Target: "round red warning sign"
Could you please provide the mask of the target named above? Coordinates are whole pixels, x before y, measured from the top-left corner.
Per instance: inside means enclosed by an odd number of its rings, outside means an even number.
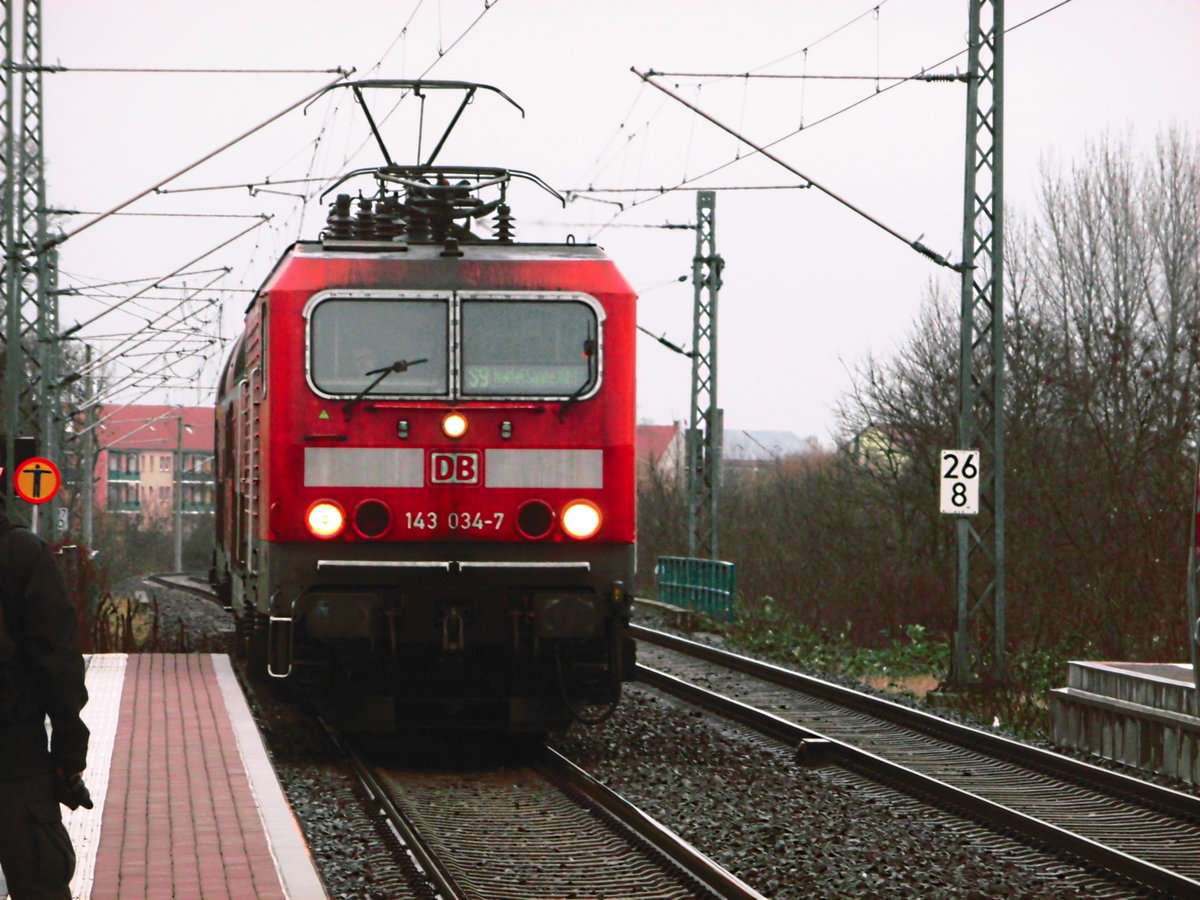
[[[62,479],[60,471],[54,463],[44,458],[34,457],[26,460],[16,467],[14,483],[15,490],[20,497],[31,503],[38,504],[51,500],[59,490]]]

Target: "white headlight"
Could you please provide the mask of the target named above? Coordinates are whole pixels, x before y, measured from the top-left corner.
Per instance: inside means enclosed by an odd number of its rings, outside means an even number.
[[[461,437],[465,434],[468,428],[468,423],[466,417],[460,413],[456,412],[450,412],[442,419],[442,429],[445,435],[454,439]]]
[[[311,505],[305,515],[305,523],[308,530],[314,537],[327,540],[335,538],[341,534],[346,524],[346,519],[344,511],[340,505],[330,500],[320,500]]]
[[[592,537],[599,531],[602,521],[602,516],[599,508],[592,501],[582,500],[576,500],[567,504],[562,511],[561,520],[564,531],[571,537],[582,540]]]

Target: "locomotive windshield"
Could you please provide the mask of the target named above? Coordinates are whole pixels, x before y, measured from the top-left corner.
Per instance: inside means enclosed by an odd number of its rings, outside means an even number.
[[[350,296],[339,293],[319,298],[309,310],[309,363],[312,386],[325,395],[357,397],[363,391],[377,397],[550,399],[579,397],[594,387],[599,375],[599,308],[582,295],[519,297],[513,295],[417,297],[388,295]],[[400,360],[411,364],[407,371],[383,373]]]
[[[389,372],[373,390],[372,394],[445,395],[448,389],[448,304],[446,300],[385,298],[359,299],[330,298],[313,307],[311,324],[311,371],[314,386],[328,394],[354,394],[370,386],[385,368],[400,360],[426,359],[426,363],[401,372]]]
[[[463,392],[464,396],[570,396],[582,392],[593,378],[593,357],[595,353],[596,317],[591,307],[579,302],[482,300],[464,300],[461,308]]]

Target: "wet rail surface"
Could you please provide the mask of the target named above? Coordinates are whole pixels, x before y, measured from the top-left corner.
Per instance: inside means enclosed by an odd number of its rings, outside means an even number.
[[[693,898],[759,898],[763,897],[547,747],[535,750],[532,764],[512,766],[416,766],[369,762],[344,740],[338,739],[370,794],[388,818],[400,842],[422,871],[425,883],[413,885],[413,896],[526,900],[580,896],[634,896],[651,900],[689,900]]]
[[[711,693],[727,697],[721,712],[790,742],[812,757],[828,756],[844,765],[945,804],[974,819],[1068,853],[1082,861],[1173,896],[1200,896],[1200,798],[1089,765],[879,698],[650,629],[634,627],[640,642],[641,678],[647,683],[708,707]]]

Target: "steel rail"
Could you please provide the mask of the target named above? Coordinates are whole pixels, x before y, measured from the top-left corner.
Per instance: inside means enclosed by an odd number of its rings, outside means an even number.
[[[720,665],[789,689],[798,690],[863,713],[993,756],[1001,756],[1005,759],[1075,783],[1133,798],[1171,814],[1200,822],[1200,798],[1117,772],[1093,766],[1065,756],[859,691],[735,653],[633,624],[629,630],[635,638]]]
[[[405,851],[409,853],[413,861],[441,900],[471,900],[472,895],[461,887],[437,854],[424,840],[416,827],[394,801],[371,767],[364,763],[357,753],[342,740],[337,732],[322,719],[318,719],[335,747],[343,754],[353,769],[356,776],[373,801],[377,803],[387,822]]]
[[[217,596],[210,586],[193,580],[191,576],[185,573],[160,573],[144,577],[145,580],[159,586],[183,591],[212,601],[217,603]]]
[[[1199,881],[941,781],[814,730],[800,726],[765,711],[639,664],[637,677],[642,681],[808,751],[818,746],[840,764],[910,792],[928,797],[974,820],[1011,831],[1075,855],[1079,859],[1173,896],[1200,896]],[[930,715],[758,661],[638,626],[632,627],[636,637],[806,693],[820,693],[821,697],[911,728],[920,728],[906,714],[913,713],[916,720],[934,719],[953,728],[937,733],[943,740],[960,741],[947,735],[968,732],[997,740],[994,746],[1006,753],[1010,745],[1033,750],[1014,741],[950,723]],[[1072,781],[1096,785],[1091,776],[1105,782],[1111,773],[1077,762]],[[1189,801],[1190,816],[1200,807],[1200,800],[1152,784],[1151,795],[1164,791]],[[1126,781],[1141,785],[1146,783],[1123,776],[1115,782],[1124,786]]]
[[[764,896],[683,839],[549,746],[544,746],[538,765],[547,776],[580,792],[593,803],[616,818],[621,824],[719,896],[728,900],[767,900]]]

